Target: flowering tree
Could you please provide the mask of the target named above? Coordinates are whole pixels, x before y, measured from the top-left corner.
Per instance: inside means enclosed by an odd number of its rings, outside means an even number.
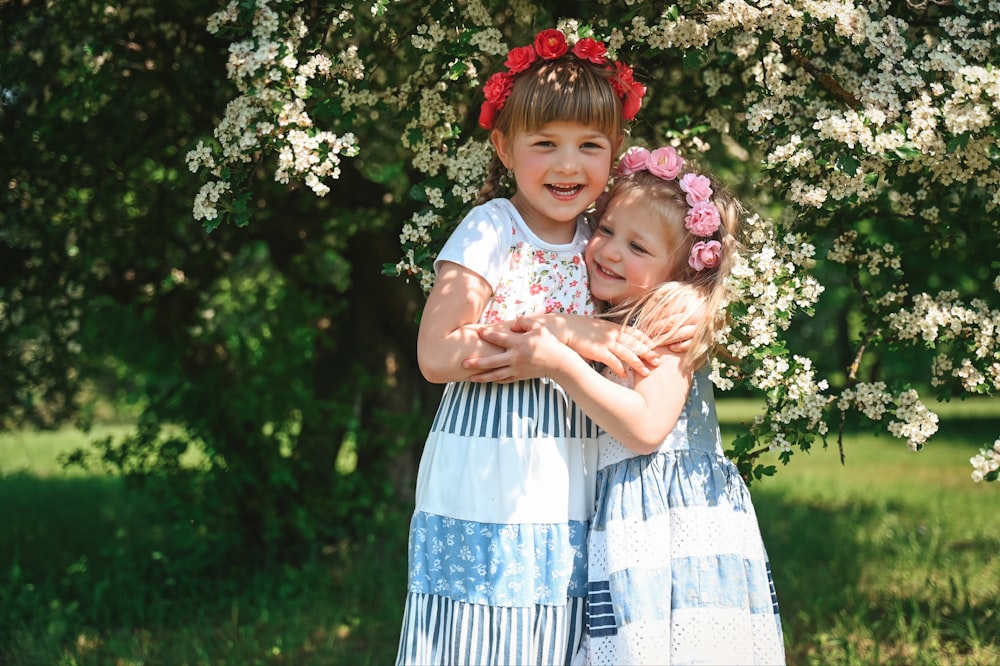
[[[345,2],[322,7],[294,0],[233,1],[209,19],[208,30],[230,40],[228,74],[237,91],[213,135],[188,154],[189,168],[207,175],[194,204],[194,216],[211,229],[224,221],[248,225],[253,174],[263,170],[279,183],[302,182],[320,197],[332,195],[343,159],[357,157],[375,180],[385,159],[368,148],[396,143],[408,152],[411,196],[426,205],[401,227],[402,257],[386,270],[430,287],[432,256],[479,191],[490,153],[483,132],[476,127],[483,85],[511,47],[527,43],[537,30],[557,26],[573,41],[593,35],[633,65],[650,90],[628,141],[639,145],[671,142],[687,157],[697,157],[734,181],[756,179],[761,187],[740,190],[773,219],[749,218],[747,250],[735,269],[725,352],[712,363],[718,387],[748,386],[764,397],[767,408],[734,443],[730,452],[748,477],[774,473],[756,461],[762,450],[778,450],[783,463],[857,414],[876,422],[917,451],[937,430],[937,419],[913,386],[927,386],[940,397],[995,394],[1000,386],[1000,145],[1000,0],[724,0],[670,4],[607,0],[559,5],[483,0],[404,2]],[[842,368],[822,378],[817,360],[791,344],[797,313],[822,312],[833,286],[848,309],[843,340],[851,349]],[[972,460],[974,480],[997,480],[1000,439]],[[877,365],[897,353],[928,360],[900,376],[881,377]]]

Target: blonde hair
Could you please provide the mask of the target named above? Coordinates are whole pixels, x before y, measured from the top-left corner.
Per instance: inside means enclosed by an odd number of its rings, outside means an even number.
[[[686,368],[693,370],[703,366],[715,346],[715,335],[725,323],[723,308],[726,297],[725,281],[731,271],[733,258],[740,246],[738,238],[740,221],[746,212],[743,206],[717,178],[702,171],[694,171],[689,164],[673,180],[664,180],[648,171],[641,171],[617,178],[598,213],[603,211],[612,198],[634,191],[641,192],[644,202],[652,208],[666,229],[672,262],[670,269],[671,279],[607,310],[602,316],[640,329],[658,345],[668,342],[684,322],[671,315],[702,312],[702,316],[683,362]],[[710,179],[713,192],[711,199],[720,213],[720,226],[711,238],[722,244],[720,260],[716,266],[696,270],[687,263],[694,243],[706,239],[695,236],[685,228],[685,218],[689,207],[678,181],[686,173],[697,173]]]
[[[495,119],[493,127],[509,139],[522,132],[534,131],[551,122],[563,121],[576,122],[597,128],[614,141],[624,134],[623,102],[611,83],[617,76],[615,70],[567,54],[551,61],[540,59],[525,71],[517,75],[509,97]],[[505,194],[506,187],[501,182],[508,171],[495,153],[488,170],[486,182],[475,204],[480,204]]]

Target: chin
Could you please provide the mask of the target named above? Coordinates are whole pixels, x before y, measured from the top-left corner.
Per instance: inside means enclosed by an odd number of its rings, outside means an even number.
[[[617,295],[613,294],[603,293],[599,291],[591,290],[591,297],[596,300],[609,303],[615,299]]]

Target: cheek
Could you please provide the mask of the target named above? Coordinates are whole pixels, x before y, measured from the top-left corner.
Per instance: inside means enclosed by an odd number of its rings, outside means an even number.
[[[636,285],[645,288],[656,286],[667,280],[667,275],[665,270],[661,270],[660,267],[651,265],[649,262],[635,260],[627,265]]]

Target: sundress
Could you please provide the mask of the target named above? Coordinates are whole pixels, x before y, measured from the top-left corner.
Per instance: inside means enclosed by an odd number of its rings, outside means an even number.
[[[589,598],[586,637],[574,664],[784,664],[783,638],[769,562],[747,486],[732,463],[723,454],[711,382],[705,369],[695,372],[688,398],[676,426],[654,454],[638,455],[604,432],[600,434],[596,508],[589,537]]]
[[[597,429],[557,384],[544,378],[507,384],[448,383],[423,451],[418,472],[415,507],[410,526],[408,589],[396,664],[569,664],[582,638],[586,591],[586,536],[594,499]],[[572,243],[552,246],[536,238],[507,199],[496,199],[472,210],[449,240],[437,258],[460,263],[485,278],[495,292],[480,321],[490,323],[541,312],[593,313],[582,254],[590,231],[581,219]]]

